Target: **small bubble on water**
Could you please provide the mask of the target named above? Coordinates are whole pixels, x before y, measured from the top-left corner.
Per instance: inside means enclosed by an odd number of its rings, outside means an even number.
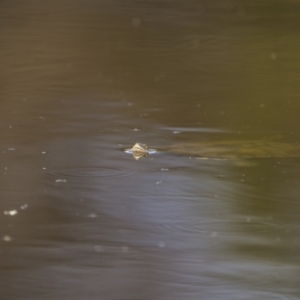
[[[88,215],[87,216],[87,217],[92,218],[97,218],[98,215],[96,213],[92,213]]]
[[[161,171],[166,172],[164,171],[169,171],[169,169],[167,168],[161,168]]]
[[[212,237],[217,237],[218,233],[217,232],[213,232],[209,235]]]
[[[94,249],[96,252],[100,252],[104,251],[104,247],[100,245],[96,245],[95,244]]]
[[[129,247],[127,246],[122,246],[121,249],[123,253],[128,253],[129,251]]]
[[[20,206],[20,209],[24,210],[29,206],[26,204],[24,204]]]
[[[276,60],[277,58],[277,54],[273,52],[273,53],[270,54],[270,57],[272,60]]]
[[[12,210],[8,211],[4,211],[4,214],[7,215],[13,216],[17,214],[19,212],[16,210]]]
[[[12,241],[12,239],[9,235],[5,235],[2,239],[3,241],[8,242]]]
[[[141,23],[141,22],[140,18],[134,17],[136,18],[132,18],[131,22],[132,26],[139,27]]]
[[[65,179],[56,179],[55,181],[56,183],[63,182],[67,182],[67,180]]]
[[[9,147],[11,148],[6,148],[8,149],[6,150],[13,151],[17,148]]]
[[[160,248],[164,248],[165,246],[166,245],[164,241],[160,241],[158,244],[158,245]]]

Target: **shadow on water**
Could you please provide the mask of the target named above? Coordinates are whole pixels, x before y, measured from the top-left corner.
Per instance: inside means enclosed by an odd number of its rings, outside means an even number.
[[[173,145],[223,140],[259,139],[274,136],[296,149],[299,141],[298,126],[300,88],[297,81],[299,60],[296,24],[299,18],[298,4],[293,1],[251,1],[245,5],[235,1],[162,1],[81,1],[66,1],[44,3],[13,1],[0,3],[1,75],[0,103],[1,163],[1,232],[0,289],[1,299],[200,299],[299,299],[299,214],[300,210],[298,181],[300,157],[254,157],[251,165],[237,165],[234,160],[198,159],[189,152],[178,154],[168,150]],[[138,141],[161,150],[137,161],[123,150]]]

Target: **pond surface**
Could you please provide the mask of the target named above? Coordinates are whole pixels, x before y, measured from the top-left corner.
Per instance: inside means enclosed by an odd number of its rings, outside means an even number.
[[[251,165],[239,165],[230,160],[196,159],[192,156],[161,150],[137,161],[123,150],[138,142],[162,149],[181,143],[213,141],[275,138],[296,147],[299,142],[300,88],[299,81],[300,59],[300,4],[291,0],[265,1],[146,1],[19,1],[13,0],[0,3],[0,79],[0,94],[1,228],[0,292],[2,300],[39,299],[71,300],[118,299],[223,299],[300,299],[300,237],[300,157],[254,158]]]

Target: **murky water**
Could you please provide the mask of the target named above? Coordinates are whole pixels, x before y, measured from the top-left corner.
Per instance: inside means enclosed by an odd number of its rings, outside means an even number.
[[[300,157],[286,157],[254,158],[252,166],[236,164],[233,160],[197,159],[188,153],[181,155],[168,151],[160,151],[137,161],[123,150],[138,141],[162,150],[179,143],[224,139],[274,138],[296,146],[299,142],[300,88],[298,81],[300,65],[299,19],[300,9],[298,1],[179,1],[5,1],[0,4],[0,87],[1,223],[0,298],[4,300],[25,299],[88,299],[300,299],[299,223],[300,205]]]

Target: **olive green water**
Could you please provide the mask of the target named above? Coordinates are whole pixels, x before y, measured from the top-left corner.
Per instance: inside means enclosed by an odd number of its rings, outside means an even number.
[[[165,149],[172,145],[181,145],[229,140],[259,140],[275,137],[293,149],[298,149],[299,140],[300,90],[299,80],[300,60],[299,24],[300,5],[295,1],[91,1],[12,1],[0,2],[0,158],[1,163],[0,216],[0,290],[1,300],[40,299],[88,300],[101,299],[300,299],[299,219],[300,211],[300,157],[288,155],[255,157],[253,167],[237,166],[226,160],[195,160],[189,153],[159,152],[137,160],[122,151],[138,142]]]

